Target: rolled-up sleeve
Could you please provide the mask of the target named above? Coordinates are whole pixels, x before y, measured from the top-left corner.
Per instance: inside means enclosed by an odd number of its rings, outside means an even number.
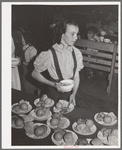
[[[42,52],[37,56],[35,61],[34,62],[34,66],[36,71],[41,72],[42,72],[48,69],[48,68],[50,64],[49,61],[50,63],[50,58],[49,53],[47,50],[46,52]]]

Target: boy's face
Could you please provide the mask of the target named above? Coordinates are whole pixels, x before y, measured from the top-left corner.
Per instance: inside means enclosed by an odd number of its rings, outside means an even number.
[[[74,45],[75,41],[77,40],[77,36],[79,29],[77,26],[73,25],[67,25],[67,29],[65,33],[63,35],[62,33],[62,38],[63,40],[66,44],[71,46]]]
[[[94,38],[94,36],[93,32],[88,32],[87,35],[88,40],[90,40]]]

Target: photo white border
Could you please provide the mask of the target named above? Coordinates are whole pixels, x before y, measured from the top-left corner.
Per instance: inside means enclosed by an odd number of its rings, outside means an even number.
[[[11,146],[11,5],[17,4],[18,5],[118,5],[119,9],[119,16],[118,14],[119,20],[118,18],[119,26],[119,43],[122,43],[121,42],[121,34],[120,36],[121,30],[120,26],[121,24],[121,15],[120,17],[121,3],[119,2],[112,2],[108,1],[110,2],[2,2],[2,22],[1,20],[2,28],[2,54],[2,66],[1,70],[2,74],[2,103],[2,128],[2,148],[5,149],[18,149],[16,148],[23,149],[33,149],[37,148],[42,149],[40,148],[47,149],[52,149],[57,148],[55,149],[62,148],[85,148],[85,149],[89,148],[89,147],[85,146],[85,147],[66,146],[68,147],[60,146],[35,146]],[[118,117],[119,118],[121,117],[120,110],[121,103],[120,101],[121,95],[120,97],[121,89],[120,85],[121,81],[121,75],[120,77],[121,71],[121,50],[120,52],[121,45],[119,44],[118,48],[119,52],[119,66],[118,73],[119,77],[118,92],[119,97],[118,102],[118,106],[119,110]],[[114,147],[115,146],[105,146],[102,148],[120,148],[120,143],[119,141],[119,145]],[[120,119],[118,121],[118,126],[119,134],[120,132]],[[90,147],[91,148],[89,149],[101,148],[103,147],[95,146],[94,147]],[[120,134],[119,135],[119,140],[120,138]]]

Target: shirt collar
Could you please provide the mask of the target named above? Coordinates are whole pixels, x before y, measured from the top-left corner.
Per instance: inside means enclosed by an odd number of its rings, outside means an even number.
[[[60,44],[57,44],[57,43],[53,46],[55,49],[55,50],[61,53],[63,53],[63,50],[67,50],[71,52],[72,52],[73,48],[73,46],[67,45],[62,39]]]

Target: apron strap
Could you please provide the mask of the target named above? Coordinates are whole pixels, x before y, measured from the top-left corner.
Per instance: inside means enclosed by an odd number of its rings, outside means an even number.
[[[63,80],[62,74],[60,69],[58,59],[54,48],[52,46],[50,49],[53,55],[55,67],[56,67],[56,71],[59,79],[59,81]]]
[[[74,78],[75,73],[76,71],[77,65],[76,56],[73,48],[72,54],[74,62],[74,63],[73,76],[72,78]]]
[[[55,67],[56,67],[56,71],[59,79],[59,81],[63,80],[62,74],[60,69],[57,56],[54,48],[52,46],[50,49],[53,55]],[[72,55],[74,62],[73,76],[72,79],[73,79],[76,71],[77,65],[76,56],[74,50],[72,51]]]

